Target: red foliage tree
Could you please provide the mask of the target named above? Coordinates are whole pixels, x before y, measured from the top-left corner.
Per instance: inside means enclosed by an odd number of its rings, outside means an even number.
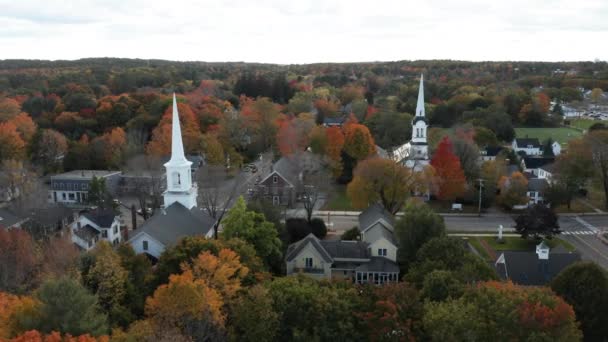
[[[453,200],[464,193],[466,181],[465,176],[458,157],[453,153],[451,140],[446,136],[441,141],[437,149],[432,158],[431,163],[436,172],[438,189],[437,197],[442,200]]]

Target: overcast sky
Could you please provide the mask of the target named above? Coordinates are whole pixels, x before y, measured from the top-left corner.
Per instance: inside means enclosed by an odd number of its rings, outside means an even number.
[[[86,57],[118,57],[178,60],[263,62],[287,64],[294,63],[408,60],[421,59],[573,61],[578,60],[608,60],[608,0],[362,0],[225,0],[163,0],[69,0],[0,0],[0,59],[76,59]]]

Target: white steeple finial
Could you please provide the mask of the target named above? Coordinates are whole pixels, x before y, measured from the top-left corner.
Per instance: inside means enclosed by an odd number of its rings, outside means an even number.
[[[175,92],[173,95],[173,102],[172,125],[172,130],[171,153],[171,158],[169,162],[171,164],[175,164],[187,162],[187,159],[185,158],[180,124],[176,99]]]
[[[421,74],[420,80],[419,91],[416,109],[415,116],[420,116],[424,117],[425,116],[424,97],[423,74]]]

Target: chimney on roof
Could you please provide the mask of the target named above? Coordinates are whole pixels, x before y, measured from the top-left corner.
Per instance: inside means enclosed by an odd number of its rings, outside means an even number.
[[[81,171],[81,176],[84,177],[85,175],[84,170]]]

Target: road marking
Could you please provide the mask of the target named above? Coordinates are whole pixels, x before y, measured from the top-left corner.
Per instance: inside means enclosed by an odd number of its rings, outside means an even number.
[[[566,235],[595,235],[596,233],[592,231],[562,231],[561,234]]]
[[[578,216],[577,215],[574,219],[586,228],[596,233],[599,232],[599,229],[589,223]]]

